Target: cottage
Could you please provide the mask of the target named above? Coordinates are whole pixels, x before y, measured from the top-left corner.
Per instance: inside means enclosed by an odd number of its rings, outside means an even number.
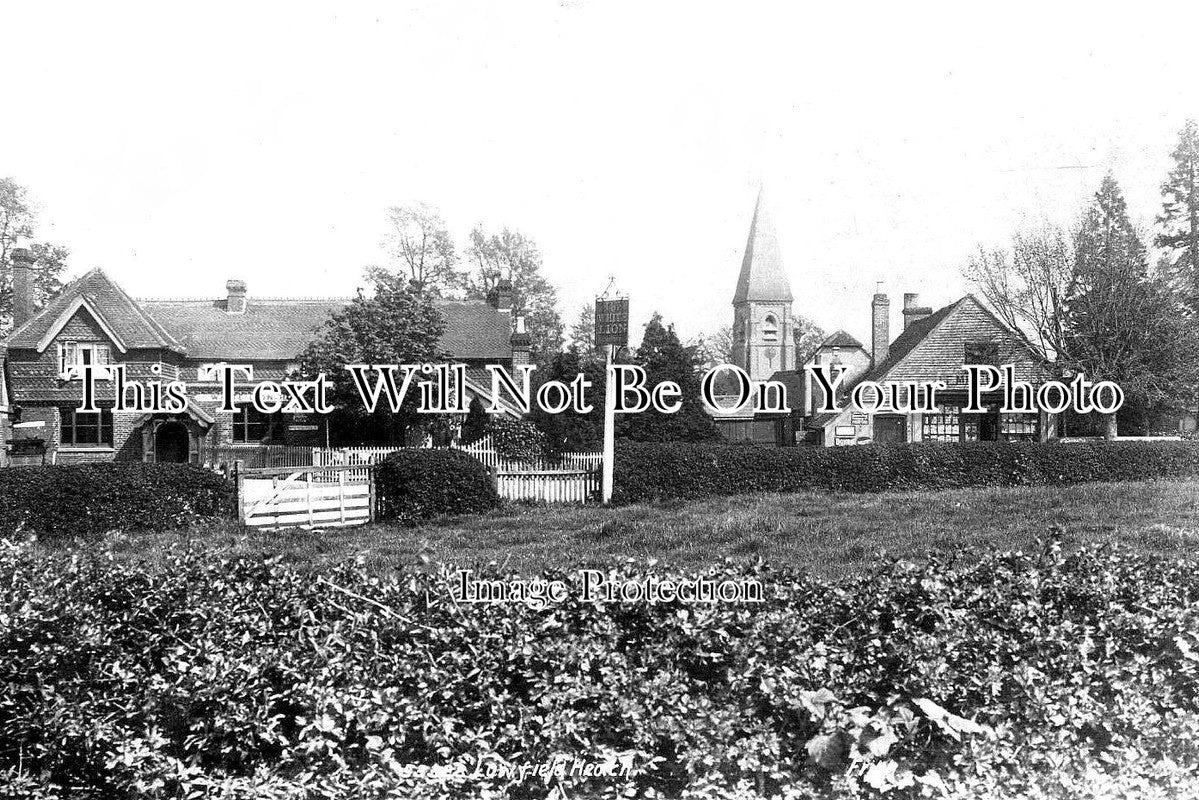
[[[255,380],[281,380],[297,367],[298,358],[324,322],[348,301],[344,299],[277,299],[250,297],[244,281],[229,280],[223,298],[200,300],[135,300],[98,268],[71,282],[41,310],[32,309],[29,257],[19,249],[14,254],[14,327],[0,358],[0,429],[9,427],[7,450],[13,463],[64,463],[116,460],[199,462],[203,452],[217,448],[254,448],[265,444],[324,446],[330,435],[327,416],[292,414],[264,415],[245,405],[235,414],[220,413],[217,384],[199,381],[200,368],[225,362],[252,365]],[[529,339],[518,319],[513,321],[511,285],[502,283],[486,302],[439,301],[447,325],[440,344],[455,362],[467,364],[467,394],[489,396],[490,380],[484,364],[512,365],[527,362]],[[81,381],[68,377],[72,366],[124,364],[130,381],[151,382],[178,380],[188,383],[190,401],[184,414],[113,413],[112,382],[98,383],[99,413],[80,413]],[[20,423],[5,426],[3,416]]]
[[[1054,420],[1044,412],[1028,414],[1001,414],[1002,399],[998,393],[983,395],[983,413],[965,413],[967,373],[961,367],[966,364],[1014,365],[1016,379],[1038,386],[1048,378],[1034,354],[971,294],[937,310],[920,306],[917,294],[904,294],[904,329],[894,341],[889,341],[889,298],[879,291],[871,303],[872,343],[869,369],[842,384],[846,393],[862,381],[889,383],[943,381],[947,388],[937,393],[937,413],[864,413],[848,403],[837,413],[819,413],[813,405],[803,419],[802,434],[807,442],[829,446],[876,442],[1046,440],[1054,431]]]

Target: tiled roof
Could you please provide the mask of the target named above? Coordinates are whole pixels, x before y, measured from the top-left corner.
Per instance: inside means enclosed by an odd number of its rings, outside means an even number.
[[[757,200],[733,302],[754,301],[780,301],[791,302],[793,298],[787,278],[784,271],[781,253],[773,225],[763,203],[763,196],[760,190]]]
[[[960,305],[968,299],[969,295],[945,306],[926,317],[911,324],[891,343],[887,357],[882,363],[871,368],[862,376],[861,380],[880,381],[910,353]]]
[[[819,348],[831,347],[854,348],[860,348],[864,349],[864,346],[855,338],[843,330],[838,330],[821,342]]]
[[[104,321],[127,348],[163,348],[183,353],[183,345],[146,312],[98,267],[71,282],[41,310],[11,334],[8,341],[9,349],[36,349],[41,341],[77,299],[83,298],[104,317]]]
[[[437,300],[435,304],[445,317],[445,330],[440,341],[441,347],[457,359],[469,360],[504,361],[511,358],[511,314],[500,311],[485,302],[471,301]]]
[[[301,300],[265,300],[249,297],[244,313],[227,314],[225,300],[142,300],[142,305],[150,315],[176,336],[184,346],[189,358],[219,360],[245,359],[286,361],[295,359],[301,354],[331,313],[343,307],[347,301],[339,299]]]
[[[803,409],[804,404],[803,400],[805,389],[802,370],[797,370],[776,371],[768,380],[781,383],[786,386],[788,406],[793,410]]]

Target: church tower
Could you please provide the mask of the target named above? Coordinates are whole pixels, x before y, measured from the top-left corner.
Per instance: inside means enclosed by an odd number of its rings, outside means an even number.
[[[733,358],[735,364],[745,370],[753,381],[766,380],[778,370],[796,370],[791,306],[793,298],[783,267],[781,252],[773,225],[766,210],[760,188],[734,297]]]

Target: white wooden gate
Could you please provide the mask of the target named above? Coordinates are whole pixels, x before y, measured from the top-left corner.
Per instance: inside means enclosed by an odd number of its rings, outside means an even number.
[[[600,472],[595,470],[512,471],[492,470],[498,495],[506,500],[558,503],[584,503],[596,500],[600,490]]]
[[[239,471],[237,482],[241,522],[249,526],[279,528],[285,527],[320,528],[364,524],[372,519],[375,505],[373,479],[369,469],[364,474],[361,466],[303,468],[288,467]]]

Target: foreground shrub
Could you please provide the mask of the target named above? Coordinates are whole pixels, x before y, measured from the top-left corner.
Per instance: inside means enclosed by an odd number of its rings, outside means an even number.
[[[115,462],[79,465],[16,467],[0,470],[0,535],[31,533],[41,536],[96,536],[112,530],[172,530],[208,520],[233,517],[235,486],[223,477],[199,467],[188,465]]]
[[[785,492],[808,490],[867,492],[1076,483],[1194,477],[1199,475],[1199,443],[1182,441],[1103,441],[1079,443],[927,443],[841,447],[768,448],[733,444],[654,444],[618,441],[614,469],[614,501],[627,502],[672,498],[700,498],[760,491]]]
[[[480,605],[451,600],[449,568],[407,570],[382,580],[351,564],[316,576],[278,561],[231,560],[183,552],[152,569],[114,562],[101,554],[70,557],[14,547],[0,553],[0,778],[6,796],[76,797],[337,798],[380,797],[544,798],[558,785],[571,797],[814,798],[884,797],[1184,797],[1199,781],[1199,562],[1150,560],[1097,549],[1064,555],[1051,540],[1041,552],[997,555],[972,566],[885,564],[872,576],[837,585],[765,566],[731,564],[709,570],[709,577],[760,581],[766,590],[760,604],[586,603],[577,591],[539,611],[522,603]],[[632,773],[613,777],[468,777],[439,782],[408,775],[405,765],[474,767],[481,762],[545,763],[557,756],[629,762]],[[607,574],[609,579],[671,576],[630,564]],[[502,578],[493,566],[479,577]]]
[[[406,449],[390,454],[376,467],[375,478],[379,502],[379,518],[406,522],[452,514],[480,513],[499,506],[499,499],[488,469],[477,459],[461,451],[433,449]]]

